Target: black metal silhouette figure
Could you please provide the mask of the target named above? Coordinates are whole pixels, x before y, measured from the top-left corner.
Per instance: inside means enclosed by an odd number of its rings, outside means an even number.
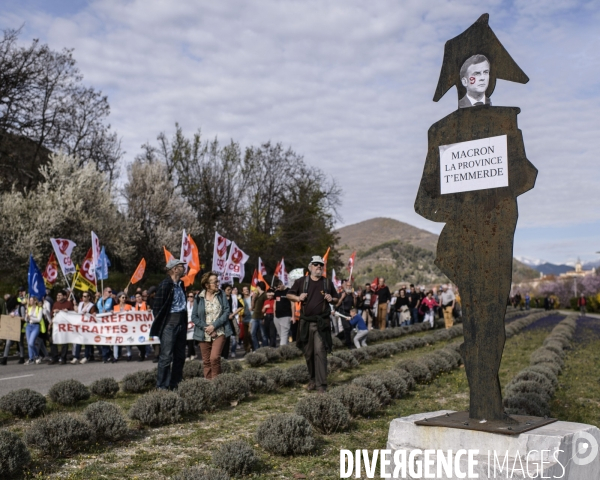
[[[534,187],[538,170],[526,158],[522,135],[516,123],[520,108],[491,106],[489,100],[498,78],[526,84],[529,79],[509,55],[488,25],[489,15],[484,14],[464,32],[446,43],[443,65],[433,101],[438,101],[453,85],[457,87],[460,108],[430,127],[428,134],[428,150],[422,178],[415,203],[415,211],[429,220],[446,223],[438,242],[436,264],[448,278],[458,286],[461,295],[464,324],[464,342],[461,349],[470,389],[469,419],[510,422],[503,409],[501,390],[498,374],[505,342],[504,318],[511,284],[514,233],[518,216],[517,197]],[[492,137],[507,135],[507,152],[508,186],[446,194],[441,194],[440,165],[440,146]],[[479,90],[467,88],[471,85],[479,85]]]

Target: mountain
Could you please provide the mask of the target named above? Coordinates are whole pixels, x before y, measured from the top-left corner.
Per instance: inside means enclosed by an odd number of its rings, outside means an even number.
[[[338,230],[341,257],[345,262],[353,251],[357,251],[356,266],[353,275],[359,284],[369,282],[376,276],[386,278],[386,283],[391,286],[399,284],[432,284],[449,282],[448,280],[434,264],[438,235],[397,220],[379,217],[343,227]],[[513,281],[518,282],[539,277],[539,273],[517,260],[513,260]],[[348,276],[348,271],[338,272],[338,277]]]
[[[564,264],[558,265],[547,262],[542,264],[532,267],[539,272],[543,273],[545,275],[559,275],[566,272],[574,270],[575,267]]]

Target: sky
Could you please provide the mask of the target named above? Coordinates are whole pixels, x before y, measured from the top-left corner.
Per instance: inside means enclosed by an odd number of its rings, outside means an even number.
[[[498,80],[492,99],[494,106],[520,106],[518,120],[528,158],[539,170],[535,188],[519,197],[519,216],[514,249],[515,255],[559,263],[600,259],[600,170],[597,149],[600,124],[600,2],[543,0],[473,1],[288,0],[170,1],[146,0],[2,0],[0,29],[23,27],[20,39],[26,45],[35,37],[56,50],[72,48],[85,83],[107,94],[111,108],[110,123],[123,142],[125,164],[132,161],[144,143],[153,142],[161,131],[172,135],[177,121],[188,136],[201,129],[204,139],[234,140],[244,147],[271,141],[287,145],[343,188],[339,227],[375,217],[390,217],[439,234],[443,226],[418,216],[413,208],[426,154],[428,127],[458,108],[454,87],[437,103],[432,101],[441,66],[445,42],[464,31],[483,13],[490,13],[490,27],[531,80],[525,85]]]

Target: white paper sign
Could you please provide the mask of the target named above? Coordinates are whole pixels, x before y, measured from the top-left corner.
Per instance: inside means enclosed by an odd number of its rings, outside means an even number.
[[[441,194],[446,194],[469,191],[489,189],[508,186],[507,135],[502,135],[472,141],[440,146],[440,176]]]

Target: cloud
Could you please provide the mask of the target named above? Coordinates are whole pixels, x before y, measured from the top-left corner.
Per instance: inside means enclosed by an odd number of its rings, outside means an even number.
[[[520,226],[568,228],[583,222],[600,221],[600,211],[594,203],[600,172],[594,161],[600,102],[600,38],[596,33],[600,12],[596,2],[486,1],[437,2],[409,1],[398,3],[353,0],[288,2],[265,1],[190,2],[98,0],[54,11],[37,3],[11,3],[0,15],[0,27],[16,27],[25,22],[23,42],[37,36],[55,49],[72,48],[86,82],[109,94],[112,127],[122,136],[127,161],[131,161],[144,142],[152,142],[160,131],[172,132],[177,120],[189,135],[200,127],[205,138],[235,139],[245,147],[269,140],[283,142],[339,182],[345,192],[341,212],[345,225],[376,216],[389,216],[439,233],[441,227],[414,214],[413,205],[424,164],[429,126],[456,109],[456,92],[451,89],[439,103],[431,102],[439,73],[445,41],[462,32],[484,12],[490,12],[490,25],[531,80],[526,86],[499,81],[492,99],[495,105],[518,106],[527,155],[540,171],[535,189],[519,198]]]

